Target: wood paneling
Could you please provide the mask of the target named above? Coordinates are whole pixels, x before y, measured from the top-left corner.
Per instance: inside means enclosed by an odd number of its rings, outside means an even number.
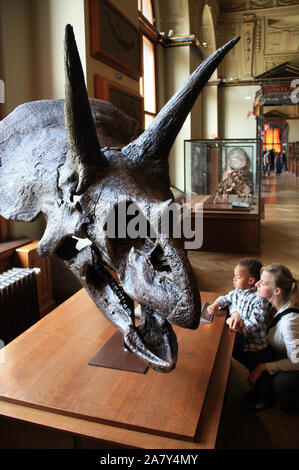
[[[237,253],[260,253],[261,242],[260,233],[260,221],[259,217],[218,217],[218,218],[204,214],[203,219],[203,244],[201,249],[205,251],[211,251]]]
[[[0,242],[4,242],[8,240],[9,238],[9,224],[7,220],[0,215]]]
[[[13,267],[13,257],[15,249],[31,241],[27,238],[23,238],[17,240],[9,241],[0,243],[0,273],[5,271]]]
[[[41,318],[55,308],[55,302],[52,296],[51,268],[49,259],[41,257],[38,253],[36,248],[38,243],[37,241],[19,247],[15,250],[14,261],[14,266],[21,266],[27,268],[38,268],[41,270],[40,275],[37,276],[37,284],[39,303],[40,312]]]

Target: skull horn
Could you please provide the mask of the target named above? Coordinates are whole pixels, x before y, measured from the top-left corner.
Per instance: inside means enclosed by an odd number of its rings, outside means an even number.
[[[85,83],[83,71],[72,27],[71,25],[67,25],[65,29],[65,42],[64,47],[65,69],[65,119],[66,129],[71,155],[73,166],[77,169],[79,177],[79,181],[76,192],[81,193],[88,182],[89,175],[96,172],[92,172],[90,166],[95,166],[99,169],[103,169],[107,166],[107,162],[101,151],[101,150],[93,120]]]
[[[208,57],[192,74],[186,81],[183,86],[179,89],[162,109],[148,128],[134,141],[122,149],[122,153],[124,154],[135,163],[153,160],[166,160],[176,137],[180,130],[188,114],[191,110],[200,92],[228,51],[239,41],[240,37],[235,37]]]

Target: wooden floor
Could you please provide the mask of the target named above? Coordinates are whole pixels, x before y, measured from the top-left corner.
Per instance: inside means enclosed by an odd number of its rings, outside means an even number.
[[[244,449],[299,449],[299,416],[288,416],[282,413],[278,407],[255,414],[248,413],[244,407],[244,394],[249,389],[246,370],[233,359],[217,444],[217,448]],[[265,203],[265,217],[262,221],[262,246],[261,255],[254,256],[265,265],[275,262],[283,264],[290,268],[295,278],[299,279],[299,178],[286,173],[276,176],[271,174],[270,178],[265,178],[262,195]],[[224,293],[232,289],[233,268],[244,254],[199,252],[189,252],[189,257],[195,271],[200,279],[200,290],[205,291],[213,291]]]

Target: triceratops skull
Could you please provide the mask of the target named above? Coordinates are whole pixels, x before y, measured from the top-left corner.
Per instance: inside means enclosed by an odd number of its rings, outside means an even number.
[[[45,215],[47,226],[38,248],[42,256],[59,255],[78,278],[101,311],[123,334],[125,345],[155,370],[165,372],[175,368],[177,357],[177,340],[171,324],[193,329],[198,328],[201,306],[200,297],[192,269],[180,241],[157,232],[152,236],[133,238],[111,238],[107,232],[107,219],[112,209],[116,215],[122,202],[126,205],[132,203],[141,210],[146,219],[150,205],[155,203],[157,207],[172,199],[168,170],[168,156],[173,143],[196,99],[204,85],[227,52],[232,48],[239,38],[235,38],[206,59],[160,112],[147,130],[143,132],[136,123],[110,104],[100,100],[88,99],[80,60],[71,26],[67,25],[65,33],[65,67],[66,83],[65,100],[31,102],[21,105],[0,123],[0,214],[11,220],[33,221],[41,212]],[[134,314],[134,300],[141,305],[141,322],[136,325]],[[77,249],[78,238],[87,238],[90,243],[81,250]]]

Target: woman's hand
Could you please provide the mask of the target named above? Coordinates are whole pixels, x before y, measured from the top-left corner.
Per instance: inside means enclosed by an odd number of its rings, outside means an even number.
[[[263,372],[267,371],[267,368],[265,363],[260,363],[249,375],[248,380],[251,385],[254,385],[257,379],[261,376]]]

